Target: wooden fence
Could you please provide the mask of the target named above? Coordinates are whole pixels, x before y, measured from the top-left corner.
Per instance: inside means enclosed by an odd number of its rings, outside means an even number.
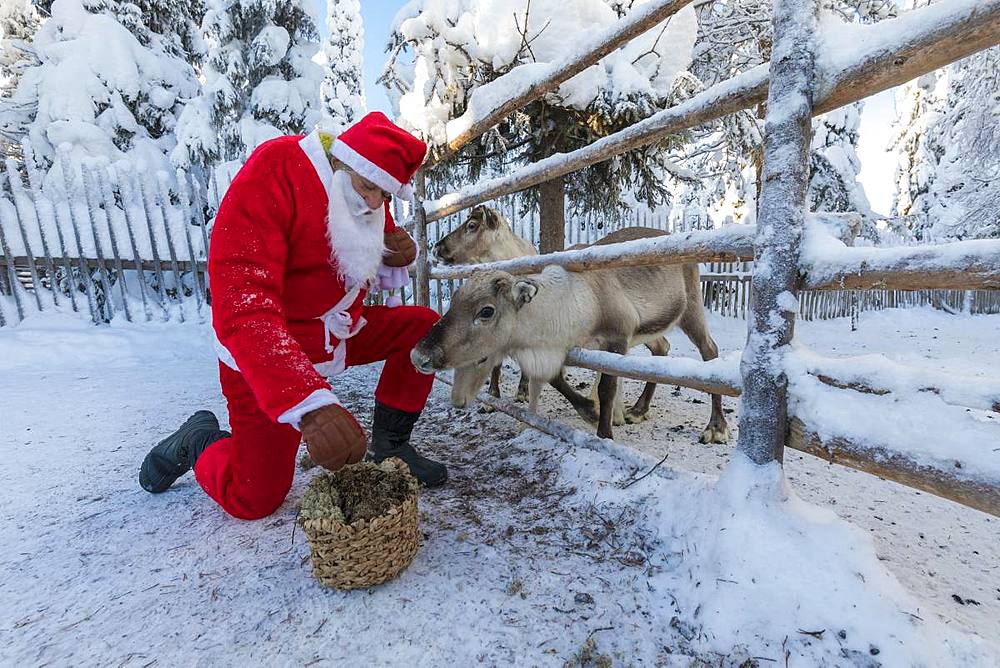
[[[625,355],[571,351],[566,363],[618,376],[704,388],[707,382],[741,398],[738,451],[760,465],[782,460],[786,446],[942,496],[1000,517],[1000,470],[900,449],[891,444],[827,434],[790,413],[795,391],[789,385],[789,362],[796,310],[788,307],[805,290],[942,290],[981,291],[1000,289],[1000,241],[960,242],[929,247],[886,249],[804,244],[812,117],[893,87],[1000,42],[1000,0],[943,0],[884,22],[861,37],[820,35],[818,0],[780,0],[773,5],[773,60],[711,87],[678,104],[581,149],[551,157],[427,202],[424,176],[418,174],[414,232],[425,262],[417,264],[417,303],[431,304],[431,276],[451,280],[466,277],[486,266],[523,274],[535,271],[546,262],[576,269],[668,263],[758,261],[750,280],[748,336],[738,379],[720,378],[708,362],[682,368],[669,359],[646,360],[642,375]],[[761,104],[766,104],[763,175],[757,227],[681,233],[657,238],[437,272],[427,264],[430,231],[426,226],[470,207],[535,186],[682,131]],[[529,76],[512,71],[512,94],[499,105],[470,104],[468,114],[450,125],[446,154],[451,154],[514,111],[535,100],[635,36],[636,26],[653,13],[660,22],[687,4],[684,0],[653,0],[623,19],[619,29],[586,38],[572,55]],[[496,407],[556,437],[602,449],[602,443],[584,439],[566,426],[499,401],[487,399]],[[874,388],[844,377],[843,365],[828,364],[815,378],[839,392],[881,395],[898,388]],[[969,407],[1000,411],[1000,390],[979,382],[962,398]],[[921,382],[917,390],[946,394],[947,376],[939,384]]]
[[[97,324],[120,318],[130,321],[201,319],[209,299],[205,269],[213,215],[240,164],[225,164],[212,172],[206,185],[184,172],[149,174],[130,165],[58,160],[46,181],[26,145],[19,161],[7,160],[2,169],[6,196],[0,198],[0,326],[16,324],[32,313],[62,308],[85,313]],[[1000,313],[1000,291],[896,290],[802,292],[799,315],[807,320],[854,316],[863,311],[927,305],[953,312]],[[648,226],[674,234],[713,228],[714,222],[704,212],[678,208],[653,211],[641,209],[616,217],[568,217],[565,230],[566,244],[590,244],[626,226]],[[723,316],[747,318],[753,261],[704,263],[702,267],[702,286],[706,308]],[[517,195],[509,195],[496,203],[516,233],[538,245],[540,232],[537,214],[524,213]],[[443,313],[460,280],[432,279],[430,286],[431,304]],[[427,230],[430,245],[463,222],[460,213],[433,222]],[[398,219],[403,220],[406,212],[397,210]]]
[[[928,306],[953,313],[1000,314],[1000,291],[927,290],[912,291],[890,290],[851,290],[801,291],[799,316],[808,321],[856,316],[865,311]],[[626,227],[642,226],[663,230],[671,234],[715,228],[716,222],[704,212],[678,207],[659,210],[635,209],[619,216],[568,216],[564,230],[566,246],[594,243],[608,234]],[[753,273],[753,260],[733,262],[711,262],[701,264],[702,292],[706,309],[724,316],[746,319],[749,306],[750,281]],[[494,205],[506,218],[515,234],[539,247],[540,226],[537,214],[533,212],[524,213],[520,200],[515,194],[499,199]],[[446,310],[452,292],[461,284],[461,280],[432,278],[429,287],[431,305],[440,312]],[[429,247],[462,224],[465,218],[459,214],[453,214],[429,224],[427,234]],[[893,235],[895,244],[917,244],[914,240]],[[891,228],[904,219],[887,219]]]

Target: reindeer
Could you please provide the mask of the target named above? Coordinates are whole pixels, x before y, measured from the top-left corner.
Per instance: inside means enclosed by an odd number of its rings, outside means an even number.
[[[538,254],[533,244],[514,234],[509,222],[497,211],[491,207],[481,205],[473,208],[465,222],[437,242],[433,249],[433,255],[445,265],[474,264],[506,260]],[[488,392],[495,397],[500,398],[500,381],[503,357],[492,367]],[[515,401],[526,401],[528,397],[528,378],[521,373],[515,397]]]
[[[435,244],[434,254],[444,264],[472,264],[499,261],[538,254],[533,244],[515,234],[510,224],[497,210],[485,205],[473,207],[466,221]],[[612,422],[614,426],[638,423],[647,419],[652,392],[647,394],[629,410],[625,410],[621,394],[616,397]],[[493,368],[490,377],[489,394],[500,398],[499,385],[501,366],[498,362]],[[629,240],[636,237],[625,229],[602,238],[597,245]],[[646,345],[654,355],[666,355],[669,350],[669,342],[663,337],[659,340],[651,342]],[[528,379],[522,372],[515,399],[520,402],[528,399]],[[597,374],[591,393],[591,405],[597,405],[597,390],[601,374]],[[596,422],[596,417],[590,410],[577,408],[578,412],[586,419]],[[590,244],[577,244],[568,249],[572,250],[586,248]]]
[[[582,416],[598,422],[597,435],[613,439],[613,406],[617,392],[617,378],[604,373],[598,384],[598,406],[568,385],[561,372],[567,352],[575,346],[588,347],[624,354],[634,345],[647,344],[655,355],[667,355],[669,348],[663,335],[676,324],[698,348],[704,361],[718,357],[718,348],[708,331],[702,303],[697,264],[610,268],[574,273],[557,266],[547,266],[541,273],[518,277],[497,270],[475,274],[453,295],[450,308],[410,354],[416,368],[426,374],[448,368],[456,369],[451,403],[461,408],[473,400],[490,370],[490,363],[510,355],[529,378],[529,407],[535,412],[543,383],[549,383],[567,399]],[[703,443],[728,441],[729,432],[719,395],[712,395],[712,416],[700,439]],[[615,240],[661,236],[664,232],[647,228],[627,228],[618,232]],[[633,411],[647,413],[656,385],[648,382]]]
[[[514,234],[509,222],[497,211],[491,207],[481,205],[473,208],[465,222],[436,243],[433,250],[435,256],[444,264],[472,264],[506,260],[538,254],[533,244]]]

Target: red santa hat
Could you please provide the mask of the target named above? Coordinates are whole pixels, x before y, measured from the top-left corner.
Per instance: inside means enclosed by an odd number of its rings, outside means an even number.
[[[413,189],[409,182],[415,172],[423,163],[427,152],[426,144],[392,122],[382,112],[371,112],[339,135],[330,147],[330,153],[361,176],[393,195],[408,199],[413,197]]]

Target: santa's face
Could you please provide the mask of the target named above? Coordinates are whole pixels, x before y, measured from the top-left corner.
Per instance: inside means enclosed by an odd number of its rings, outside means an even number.
[[[383,190],[373,183],[353,172],[350,172],[351,184],[355,191],[360,195],[371,210],[375,210],[382,207],[386,201],[391,200],[391,194]]]

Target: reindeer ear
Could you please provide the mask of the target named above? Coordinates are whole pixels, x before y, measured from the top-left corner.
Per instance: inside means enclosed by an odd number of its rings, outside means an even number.
[[[513,284],[512,291],[513,301],[518,309],[524,305],[531,302],[537,293],[539,287],[537,283],[528,279],[520,279]]]

